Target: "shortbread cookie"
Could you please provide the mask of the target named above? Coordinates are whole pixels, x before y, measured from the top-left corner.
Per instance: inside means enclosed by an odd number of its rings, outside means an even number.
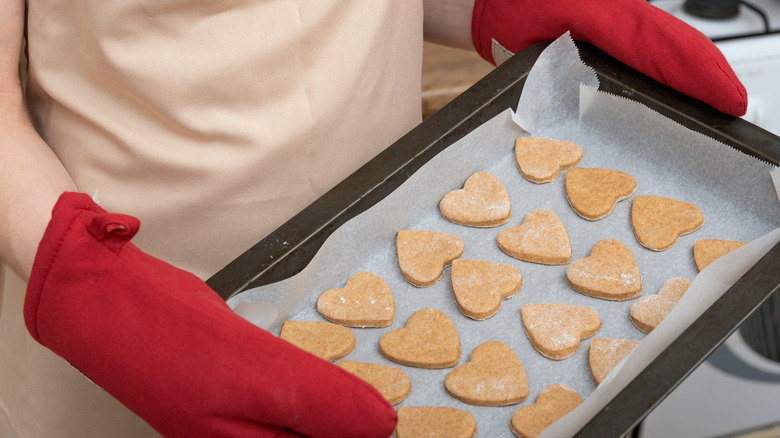
[[[457,364],[461,354],[461,344],[455,327],[447,315],[437,309],[427,308],[416,311],[410,316],[405,327],[392,330],[386,333],[380,338],[379,345],[380,353],[388,359],[399,364],[423,368],[448,368]]]
[[[534,303],[521,306],[521,315],[525,331],[535,349],[550,359],[561,360],[573,355],[579,348],[580,341],[593,336],[601,327],[600,317],[596,311],[584,306],[560,303]]]
[[[583,400],[576,390],[565,384],[554,384],[544,388],[539,394],[534,404],[521,407],[513,416],[510,423],[512,431],[520,438],[536,438],[548,427],[582,404]]]
[[[285,321],[282,325],[279,337],[318,357],[330,361],[341,359],[351,352],[356,347],[356,338],[350,329],[334,323],[315,321]]]
[[[747,244],[747,242],[743,242],[730,240],[716,239],[705,239],[695,242],[693,248],[694,260],[699,271],[703,270],[707,266],[714,261],[727,253]]]
[[[633,303],[630,309],[630,317],[635,326],[640,330],[646,333],[649,333],[660,324],[677,304],[692,282],[688,278],[674,277],[665,282],[656,294],[646,296]]]
[[[382,278],[370,272],[360,272],[349,278],[344,288],[330,289],[321,294],[317,301],[317,309],[322,316],[330,321],[351,327],[386,327],[392,323],[395,312],[395,306],[393,294],[388,286]]]
[[[618,364],[623,359],[637,347],[640,341],[627,339],[602,338],[598,338],[592,340],[588,353],[588,363],[592,378],[598,386]]]
[[[442,216],[452,222],[463,225],[477,227],[491,227],[504,224],[511,218],[511,205],[508,193],[504,186],[498,178],[489,172],[478,172],[469,177],[461,189],[450,192],[443,197],[439,205]]]
[[[488,341],[475,348],[470,357],[470,361],[453,369],[445,378],[445,387],[450,395],[468,404],[480,406],[498,406],[518,403],[523,401],[527,398],[529,389],[525,372],[521,362],[512,349],[505,343],[498,341]]]
[[[552,181],[559,176],[561,170],[578,163],[582,157],[582,149],[578,144],[568,141],[528,137],[521,137],[516,140],[515,147],[515,154],[517,166],[521,173],[526,179],[535,183],[543,183]]]
[[[641,274],[632,253],[626,246],[616,239],[602,239],[592,249],[589,256],[576,260],[568,267],[566,272],[569,285],[575,290],[586,295],[609,300],[620,301],[628,300],[638,297],[642,292],[642,283]]]
[[[376,388],[391,405],[395,405],[403,401],[409,394],[411,390],[411,382],[408,376],[400,369],[390,366],[379,364],[346,360],[339,363],[339,366],[360,378]]]
[[[517,293],[523,284],[523,280],[520,270],[513,266],[507,264],[480,260],[468,260],[460,258],[452,261],[451,278],[451,288],[458,307],[464,315],[477,320],[483,320],[495,314],[499,309],[503,300],[513,296]]]
[[[498,234],[497,243],[502,250],[509,255],[518,259],[535,263],[554,265],[568,264],[571,260],[572,250],[570,238],[564,225],[555,213],[546,209],[539,209],[528,212],[522,224],[504,229]]]
[[[477,430],[476,420],[471,413],[457,408],[441,407],[398,407],[397,412],[397,422],[395,433],[395,438],[472,438],[476,436]]]
[[[418,287],[427,287],[436,283],[442,275],[444,267],[450,265],[453,260],[462,256],[464,248],[464,241],[458,237],[451,234],[437,231],[421,230],[402,230],[397,233],[396,244],[399,268],[407,281]]]
[[[693,204],[660,196],[635,196],[632,203],[631,214],[632,227],[635,235],[640,244],[651,250],[660,251],[667,249],[675,243],[679,236],[691,233],[702,226],[705,219],[703,214],[699,208]]]
[[[618,202],[631,196],[637,190],[637,184],[634,177],[624,172],[609,169],[572,167],[566,170],[565,187],[568,201],[575,212],[583,218],[594,221],[605,217],[611,213]]]

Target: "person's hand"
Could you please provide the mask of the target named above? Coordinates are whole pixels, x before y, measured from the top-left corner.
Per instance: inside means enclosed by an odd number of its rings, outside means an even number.
[[[472,36],[475,48],[482,57],[493,63],[493,40],[513,53],[534,44],[555,39],[569,30],[573,39],[592,44],[615,58],[660,82],[704,102],[725,113],[736,116],[744,115],[747,107],[747,93],[724,57],[714,44],[704,35],[679,19],[643,0],[476,0],[473,13]]]
[[[66,192],[59,198],[35,258],[26,296],[24,313],[27,327],[34,338],[70,363],[167,437],[251,437],[301,435],[319,437],[390,437],[397,419],[393,408],[373,387],[333,364],[312,355],[255,326],[234,313],[219,296],[195,276],[148,255],[129,242],[141,225],[135,217],[105,212],[85,194]]]

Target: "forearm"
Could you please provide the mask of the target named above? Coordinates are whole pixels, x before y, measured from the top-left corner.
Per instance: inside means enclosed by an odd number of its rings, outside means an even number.
[[[49,220],[52,208],[62,191],[75,190],[74,183],[56,156],[35,131],[27,115],[18,69],[23,29],[24,0],[13,0],[0,6],[0,257],[24,278],[28,278],[39,241]]]
[[[0,231],[0,257],[24,278],[28,277],[40,239],[50,218],[51,210],[59,195],[66,190],[76,190],[73,182],[55,155],[37,134],[30,124],[24,120],[13,120],[3,117],[0,121],[0,178]]]
[[[468,50],[473,50],[471,27],[474,0],[424,0],[424,36],[427,41],[452,47]]]

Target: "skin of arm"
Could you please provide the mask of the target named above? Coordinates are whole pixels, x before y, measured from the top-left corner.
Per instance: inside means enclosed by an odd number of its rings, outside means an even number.
[[[474,50],[472,39],[471,27],[474,4],[474,0],[423,0],[424,12],[424,38],[429,42],[466,50]]]
[[[60,194],[65,191],[76,191],[75,184],[56,156],[35,130],[29,118],[25,102],[19,71],[19,65],[25,22],[25,0],[1,0],[0,5],[0,258],[7,263],[24,279],[28,279],[39,242],[50,219],[52,208]]]

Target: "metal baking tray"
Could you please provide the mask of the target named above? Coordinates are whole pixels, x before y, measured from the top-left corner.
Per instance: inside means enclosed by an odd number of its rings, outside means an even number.
[[[324,242],[338,227],[383,199],[434,156],[507,108],[516,105],[526,79],[536,60],[549,43],[540,43],[522,51],[494,70],[450,103],[401,138],[373,159],[261,241],[257,243],[206,281],[225,300],[245,290],[282,280],[298,273],[306,266]],[[653,409],[780,287],[780,243],[757,263],[602,410],[581,429],[576,436],[620,437],[630,433]],[[628,67],[591,45],[576,42],[582,60],[594,69],[599,77],[601,90],[637,101],[691,129],[774,165],[780,165],[780,138],[740,118],[729,116],[657,82]]]

